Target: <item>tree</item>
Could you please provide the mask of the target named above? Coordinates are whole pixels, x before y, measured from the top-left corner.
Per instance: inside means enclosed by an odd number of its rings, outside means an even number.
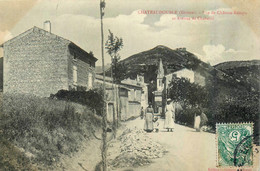
[[[126,74],[126,66],[122,63],[118,62],[120,61],[120,56],[118,52],[122,49],[123,45],[123,39],[116,36],[109,30],[109,34],[108,39],[106,42],[105,47],[107,49],[107,53],[111,56],[111,75],[114,80],[115,83],[120,83],[121,80],[123,80]]]
[[[123,39],[116,36],[109,30],[109,34],[108,39],[106,42],[105,47],[107,49],[107,53],[111,56],[111,70],[112,86],[113,90],[114,88],[114,82],[118,84],[121,80],[123,73],[127,71],[126,70],[122,68],[125,66],[119,64],[120,56],[118,52],[122,49],[123,45]],[[113,129],[114,139],[116,136],[116,121],[115,116],[116,116],[115,112],[115,108],[116,108],[117,118],[117,124],[118,122],[119,115],[118,104],[118,91],[116,88],[115,93],[116,94],[113,94],[115,102],[113,109]]]
[[[170,97],[173,101],[178,102],[182,102],[186,105],[185,106],[191,105],[192,106],[196,106],[196,105],[204,107],[207,106],[208,98],[208,93],[206,89],[206,88],[194,83],[191,83],[188,79],[184,78],[178,78],[177,76],[173,75],[172,79],[168,93],[168,97]]]

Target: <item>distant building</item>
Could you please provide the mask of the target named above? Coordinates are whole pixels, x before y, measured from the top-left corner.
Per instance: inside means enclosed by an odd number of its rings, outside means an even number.
[[[205,77],[200,74],[199,72],[184,68],[178,71],[165,75],[163,64],[161,59],[160,59],[158,67],[157,76],[156,89],[157,87],[156,91],[153,92],[154,97],[154,101],[153,105],[156,113],[164,114],[164,108],[166,103],[167,95],[167,91],[169,87],[169,85],[172,80],[172,76],[175,75],[179,78],[184,78],[188,79],[191,83],[195,83],[201,86],[205,86]],[[184,48],[179,48],[178,50],[182,52],[186,52],[186,49]]]
[[[15,37],[1,45],[4,50],[4,72],[3,89],[4,93],[10,93],[33,94],[39,96],[47,97],[61,89],[68,90],[80,86],[90,89],[93,85],[95,74],[95,63],[97,60],[94,56],[88,53],[72,42],[56,35],[50,32],[50,28],[46,31],[36,27],[34,27]],[[50,27],[50,23],[46,24]]]
[[[117,84],[112,84],[112,80],[111,77],[105,77],[105,81],[106,93],[105,98],[107,113],[107,117],[108,121],[112,122],[113,120],[113,112],[115,112],[115,119],[123,117],[122,118],[124,119],[125,116],[128,112],[128,91],[130,91],[131,90],[127,88]],[[101,87],[103,83],[103,76],[101,75],[96,74],[95,82],[95,86],[97,87]],[[118,104],[116,104],[116,97],[118,101]],[[118,108],[118,112],[117,110]]]
[[[142,98],[143,90],[143,86],[138,83],[137,80],[126,79],[126,80],[121,81],[121,84],[131,90],[129,91],[128,92],[128,106],[129,104],[128,111],[128,115],[127,113],[126,118],[129,118],[133,116],[139,116],[140,114],[141,109],[142,105]]]
[[[143,107],[145,109],[148,105],[148,83],[147,85],[144,81],[144,76],[139,75],[138,74],[136,79],[137,81],[137,85],[140,85],[142,88],[141,103],[141,107]]]
[[[191,83],[195,83],[200,85],[201,86],[205,86],[205,77],[202,76],[199,72],[195,71],[185,68],[184,68],[180,70],[166,75],[166,80],[167,84],[167,88],[170,83],[172,79],[172,76],[175,75],[179,78],[184,78],[188,79]]]
[[[111,121],[113,120],[113,111],[117,112],[116,109],[116,105],[118,105],[117,108],[118,107],[119,116],[121,120],[126,120],[132,117],[136,117],[140,115],[141,107],[146,108],[148,104],[148,91],[147,84],[144,83],[144,79],[143,76],[137,76],[137,79],[133,80],[129,78],[124,80],[122,80],[120,84],[112,84],[112,80],[111,77],[105,77],[106,87],[106,94],[107,112],[108,120]],[[96,75],[95,84],[97,86],[101,86],[103,83],[103,76],[101,75]],[[118,98],[118,104],[117,104],[116,103],[116,98]]]

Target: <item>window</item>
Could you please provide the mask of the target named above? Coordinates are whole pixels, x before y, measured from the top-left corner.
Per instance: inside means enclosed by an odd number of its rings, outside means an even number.
[[[74,62],[75,61],[77,61],[77,57],[75,53],[73,52],[72,54]]]
[[[92,83],[93,78],[92,73],[89,72],[88,77],[88,88],[91,89],[93,85],[93,81]]]
[[[73,66],[73,84],[76,85],[77,85],[77,66]]]

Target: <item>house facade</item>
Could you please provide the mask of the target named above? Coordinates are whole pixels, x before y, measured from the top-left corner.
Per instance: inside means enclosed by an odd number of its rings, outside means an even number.
[[[50,32],[44,30],[37,27],[34,27],[15,37],[1,45],[4,51],[4,58],[3,93],[32,94],[43,97],[47,97],[51,94],[57,93],[57,91],[62,89],[67,90],[81,86],[90,89],[93,85],[95,74],[95,63],[97,59],[72,42],[56,35]]]
[[[118,84],[112,84],[112,80],[111,77],[105,77],[106,96],[106,100],[107,118],[109,122],[113,121],[113,114],[115,111],[115,119],[119,118],[117,119],[124,121],[132,117],[136,117],[140,115],[142,104],[146,105],[148,100],[148,95],[144,93],[147,92],[147,85],[145,90],[142,86],[146,85],[147,84],[141,84],[136,80],[127,79],[120,82],[122,83]],[[95,84],[95,86],[99,87],[102,86],[103,82],[103,76],[101,75],[96,75]],[[146,99],[147,96],[147,101]]]
[[[166,77],[166,83],[167,81],[166,87],[167,85],[167,88],[170,83],[172,79],[172,76],[175,75],[179,78],[184,78],[188,79],[191,83],[195,83],[201,86],[205,86],[205,77],[202,76],[199,72],[195,71],[185,68],[182,69],[173,73],[168,74],[164,77]]]
[[[145,110],[147,108],[148,104],[148,83],[147,85],[144,81],[144,76],[140,75],[137,75],[136,82],[137,80],[137,85],[140,85],[142,87],[141,102],[141,108],[142,106]]]
[[[128,88],[129,89],[128,94],[128,106],[129,104],[128,110],[128,114],[127,112],[126,117],[127,119],[133,117],[139,116],[141,111],[142,103],[142,99],[143,89],[141,85],[140,85],[136,79],[134,80],[131,79],[121,80],[121,85]]]

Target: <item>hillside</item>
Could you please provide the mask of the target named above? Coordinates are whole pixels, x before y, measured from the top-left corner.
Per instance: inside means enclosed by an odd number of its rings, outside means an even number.
[[[239,80],[239,82],[252,86],[253,90],[258,90],[259,92],[260,78],[260,60],[253,60],[251,61],[234,61],[221,63],[215,66],[213,66],[217,69],[222,71],[231,76],[235,79]]]
[[[152,49],[133,55],[121,61],[121,63],[124,63],[127,68],[127,77],[135,77],[137,73],[138,74],[142,73],[145,77],[145,82],[150,82],[151,80],[155,80],[156,77],[157,67],[160,59],[162,59],[163,64],[165,68],[166,73],[169,73],[177,71],[183,68],[187,68],[195,70],[200,71],[203,75],[207,73],[206,70],[211,70],[212,68],[211,66],[205,63],[200,60],[193,54],[187,51],[186,48],[178,48],[174,50],[169,48],[165,46],[159,45]]]
[[[103,72],[102,67],[103,66],[96,66],[95,68],[95,72],[98,74],[102,73]],[[110,64],[106,64],[108,65],[105,65],[105,70],[109,69],[111,65]]]

